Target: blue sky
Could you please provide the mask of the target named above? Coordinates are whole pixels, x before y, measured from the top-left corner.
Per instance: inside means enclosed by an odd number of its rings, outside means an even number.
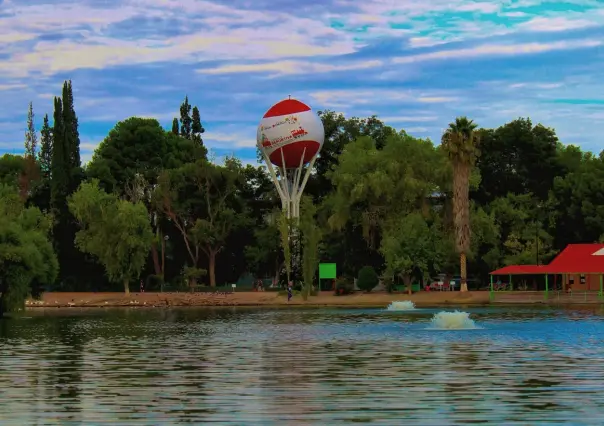
[[[255,159],[255,129],[264,112],[274,103],[291,95],[318,109],[331,109],[352,116],[378,115],[388,124],[416,136],[439,140],[442,130],[457,115],[468,115],[483,127],[494,127],[523,115],[554,128],[563,142],[597,152],[604,148],[601,138],[604,133],[604,3],[600,0],[483,0],[309,0],[305,2],[290,0],[79,0],[0,0],[0,152],[22,152],[28,102],[32,100],[39,129],[44,113],[52,114],[52,97],[60,94],[62,80],[73,80],[76,111],[79,117],[83,160],[89,159],[95,147],[118,121],[133,116],[155,117],[168,129],[185,95],[200,108],[206,144],[217,158],[233,153],[246,161]]]

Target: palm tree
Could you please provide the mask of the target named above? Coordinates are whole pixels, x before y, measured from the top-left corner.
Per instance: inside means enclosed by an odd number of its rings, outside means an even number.
[[[460,270],[461,280],[460,291],[468,291],[467,284],[467,260],[466,256],[470,249],[470,236],[469,181],[471,172],[477,158],[480,154],[478,148],[480,140],[476,131],[477,125],[465,116],[456,118],[454,122],[449,124],[441,139],[441,144],[448,156],[453,169],[453,220],[454,224],[456,249],[460,256]]]

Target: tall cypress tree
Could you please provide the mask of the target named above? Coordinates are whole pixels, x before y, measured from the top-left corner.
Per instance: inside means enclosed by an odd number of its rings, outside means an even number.
[[[50,179],[51,173],[52,155],[53,149],[53,145],[52,132],[49,123],[48,114],[45,114],[43,121],[43,125],[41,129],[40,148],[38,155],[38,160],[42,173],[42,177],[46,180]]]
[[[203,141],[201,136],[205,131],[205,130],[201,123],[199,110],[197,106],[194,106],[192,112],[192,123],[191,130],[192,140],[196,141],[201,145],[203,145]]]
[[[65,147],[65,127],[63,121],[63,108],[61,98],[55,97],[54,99],[53,128],[52,132],[53,136],[53,148],[52,152],[50,172],[52,176],[51,185],[51,207],[58,220],[60,220],[61,213],[67,211],[66,201],[69,191],[69,159]]]
[[[70,173],[69,186],[69,193],[75,191],[79,185],[81,180],[81,168],[80,143],[77,114],[75,113],[72,86],[71,80],[64,82],[62,93],[63,101],[63,107],[62,111],[65,136],[64,145],[68,160],[68,168]]]
[[[35,129],[34,118],[33,105],[31,101],[28,108],[27,123],[27,130],[25,134],[25,155],[35,160],[36,156],[37,146],[37,134]]]
[[[179,133],[179,123],[177,118],[174,118],[172,123],[172,127],[171,131],[173,134],[178,135]]]
[[[191,106],[188,100],[188,96],[186,96],[184,101],[180,107],[180,116],[181,130],[180,135],[185,138],[191,139],[191,132],[192,120],[190,115],[191,111]]]

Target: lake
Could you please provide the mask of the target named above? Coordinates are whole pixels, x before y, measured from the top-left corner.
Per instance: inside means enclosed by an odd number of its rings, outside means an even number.
[[[150,309],[31,310],[22,318],[0,321],[0,425],[52,424],[127,425],[191,424],[260,425],[337,425],[355,422],[379,425],[464,425],[468,424],[525,425],[551,424],[600,425],[604,422],[604,312],[599,308],[567,310],[499,307],[465,309],[479,328],[459,330],[432,330],[431,317],[442,309],[420,309],[412,311],[388,311],[381,309],[274,309],[236,308],[154,310]]]

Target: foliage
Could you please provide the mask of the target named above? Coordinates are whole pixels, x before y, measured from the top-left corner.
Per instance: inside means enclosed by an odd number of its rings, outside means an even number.
[[[35,129],[34,118],[33,105],[31,101],[28,108],[27,123],[27,130],[25,134],[25,141],[24,145],[25,151],[25,156],[27,157],[36,158],[38,140],[37,139],[37,133]]]
[[[123,283],[125,292],[129,294],[129,283],[138,277],[145,264],[147,256],[153,237],[145,206],[141,202],[135,203],[120,199],[116,195],[107,193],[99,188],[99,182],[94,180],[89,183],[83,183],[75,193],[69,197],[68,203],[70,210],[78,222],[81,228],[76,235],[75,243],[79,249],[96,257],[104,266],[109,279],[114,282]]]
[[[177,169],[165,172],[160,177],[154,196],[154,203],[161,212],[168,217],[181,234],[191,261],[189,267],[197,269],[202,252],[208,258],[210,286],[216,286],[215,269],[216,256],[223,250],[228,237],[237,228],[245,225],[247,220],[243,206],[238,204],[236,194],[242,175],[240,164],[230,161],[223,167],[214,165],[202,159],[194,163],[189,163]],[[195,276],[189,276],[190,285],[196,285]]]
[[[82,180],[92,185],[97,178],[99,188],[123,214],[134,213],[153,235],[137,269],[143,277],[160,277],[167,283],[216,283],[236,282],[241,275],[251,272],[256,278],[278,277],[283,269],[291,279],[290,233],[302,247],[303,297],[307,297],[314,282],[318,261],[335,262],[343,276],[357,276],[363,264],[380,271],[385,285],[399,278],[408,282],[437,273],[458,274],[486,278],[489,271],[510,263],[546,263],[568,243],[595,242],[604,238],[604,154],[597,155],[560,142],[553,129],[522,117],[493,129],[479,129],[471,119],[459,117],[446,129],[439,146],[388,126],[377,117],[348,117],[332,111],[319,112],[325,128],[325,142],[307,186],[299,223],[282,217],[278,198],[266,169],[228,159],[221,166],[208,162],[203,140],[202,111],[185,98],[170,131],[165,131],[156,119],[132,117],[117,123],[96,150],[84,173],[80,166],[79,132],[71,82],[66,81],[53,111],[53,124],[45,114],[36,156],[3,155],[0,159],[0,180],[17,198],[1,207],[43,218],[50,227],[50,217],[39,212],[51,212],[53,220],[51,239],[61,266],[56,288],[79,290],[114,288],[105,276],[98,256],[78,251],[74,244],[77,228],[67,202]],[[97,208],[80,231],[104,235],[118,225]],[[23,235],[21,218],[0,223],[5,235]],[[28,111],[27,151],[31,154],[36,125],[32,106]],[[17,287],[31,292],[42,286],[39,278]],[[24,238],[14,247],[30,247]],[[13,291],[19,301],[24,293]]]
[[[365,266],[360,269],[357,281],[357,285],[359,289],[368,293],[376,287],[379,283],[379,278],[373,267],[369,266]]]
[[[279,216],[279,220],[278,227],[281,245],[283,252],[285,267],[286,271],[287,283],[289,283],[291,278],[291,266],[292,259],[290,242],[290,238],[291,220],[289,219],[284,211],[282,211]]]
[[[304,284],[302,294],[305,301],[312,292],[315,277],[316,277],[319,265],[319,252],[322,235],[322,231],[316,223],[316,208],[309,197],[303,197],[301,208],[300,229],[302,236],[302,243],[303,247],[302,258],[302,271]]]
[[[422,215],[418,213],[411,213],[404,217],[394,217],[387,223],[385,236],[382,240],[381,251],[385,259],[387,270],[387,275],[401,277],[406,285],[410,295],[411,292],[412,278],[417,270],[424,276],[429,276],[430,270],[439,270],[446,254],[447,248],[440,245],[444,243],[437,225],[429,226]]]
[[[51,219],[34,207],[26,208],[14,188],[5,184],[0,184],[0,316],[7,312],[14,312],[23,309],[25,300],[30,294],[39,295],[42,286],[52,284],[56,278],[58,270],[58,262],[48,237],[51,227]]]
[[[354,293],[354,285],[353,280],[347,277],[341,277],[336,280],[335,287],[335,295],[340,296],[352,294]]]

